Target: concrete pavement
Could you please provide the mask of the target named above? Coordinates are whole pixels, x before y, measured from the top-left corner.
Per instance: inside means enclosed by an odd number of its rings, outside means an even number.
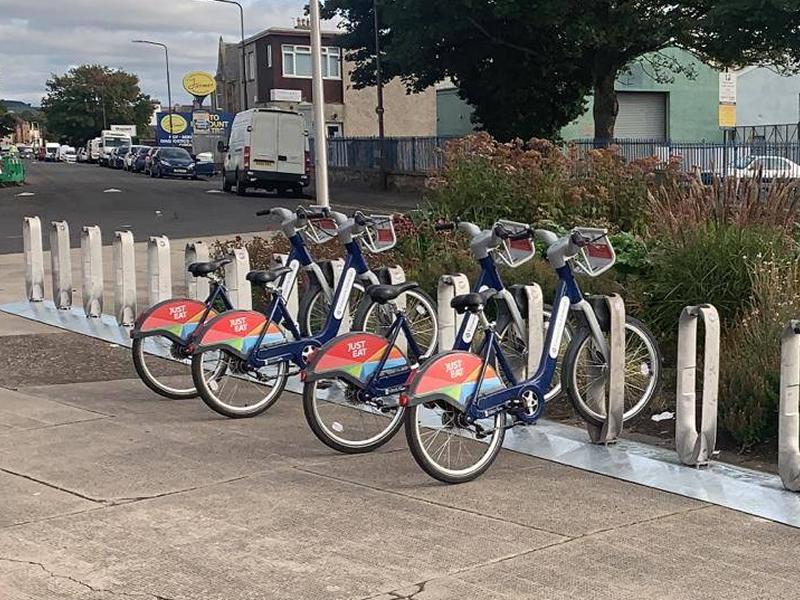
[[[160,599],[164,600],[345,599],[415,600],[540,598],[679,599],[771,599],[796,597],[796,565],[800,557],[796,529],[686,498],[503,450],[496,464],[480,480],[457,487],[440,486],[419,470],[399,436],[375,455],[340,456],[318,442],[306,425],[297,395],[287,393],[268,413],[253,419],[229,421],[209,411],[200,400],[168,401],[154,395],[136,379],[126,350],[0,314],[0,599],[54,600]],[[0,256],[3,275],[0,302],[22,297],[21,255]]]

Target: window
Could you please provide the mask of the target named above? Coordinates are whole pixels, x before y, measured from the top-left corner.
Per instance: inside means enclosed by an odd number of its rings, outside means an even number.
[[[312,74],[311,46],[285,45],[282,47],[283,69],[283,75],[287,77],[310,78]],[[341,50],[337,47],[322,47],[322,67],[323,77],[327,79],[341,79]]]
[[[268,68],[272,68],[272,47],[271,45],[267,45],[267,66]]]
[[[254,52],[249,52],[247,55],[247,67],[246,72],[248,80],[253,80],[255,72],[255,56]]]

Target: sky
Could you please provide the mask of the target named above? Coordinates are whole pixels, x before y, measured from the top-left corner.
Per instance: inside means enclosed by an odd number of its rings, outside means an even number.
[[[130,43],[134,39],[147,39],[167,44],[169,48],[173,102],[189,102],[190,98],[181,87],[182,75],[195,69],[215,73],[217,64],[218,39],[221,34],[227,42],[240,41],[239,12],[236,6],[208,0],[0,0],[0,98],[25,101],[38,106],[45,92],[45,83],[52,74],[63,74],[71,68],[83,64],[103,64],[138,74],[143,93],[167,102],[164,55],[160,48]],[[296,17],[302,16],[307,0],[241,0],[245,10],[245,36],[270,27],[291,27]]]

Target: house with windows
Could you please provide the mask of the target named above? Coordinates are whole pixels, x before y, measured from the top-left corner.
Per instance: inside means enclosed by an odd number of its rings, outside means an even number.
[[[312,63],[310,35],[306,20],[300,19],[296,28],[269,28],[245,40],[245,68],[242,69],[241,45],[220,40],[217,73],[217,107],[234,114],[243,110],[245,94],[248,108],[273,106],[297,111],[304,115],[310,132],[314,131],[312,104]],[[325,102],[325,126],[329,137],[341,136],[354,137],[378,135],[377,92],[375,87],[356,89],[349,78],[354,67],[344,57],[338,42],[340,34],[334,31],[322,32],[322,62]],[[407,94],[404,86],[399,80],[390,82],[384,88],[385,123],[387,136],[431,136],[436,134],[436,95],[433,89],[414,94]]]

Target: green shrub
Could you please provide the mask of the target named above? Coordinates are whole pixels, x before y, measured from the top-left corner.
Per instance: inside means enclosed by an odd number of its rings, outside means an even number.
[[[762,260],[753,262],[752,277],[753,294],[740,321],[732,325],[723,338],[720,371],[719,421],[722,429],[744,448],[773,437],[777,434],[780,371],[780,341],[782,332],[789,320],[800,317],[800,297],[793,293],[800,285],[800,266],[796,260]]]
[[[752,296],[752,261],[765,257],[785,257],[789,251],[784,237],[778,231],[762,226],[740,226],[714,223],[692,227],[675,235],[658,240],[650,254],[651,267],[638,283],[645,308],[644,317],[647,323],[668,340],[674,339],[678,318],[684,306],[711,303],[717,307],[724,327],[734,323]]]

